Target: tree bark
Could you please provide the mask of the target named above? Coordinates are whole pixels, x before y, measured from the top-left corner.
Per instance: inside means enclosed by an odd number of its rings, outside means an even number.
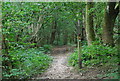
[[[81,48],[82,50],[81,45],[82,47],[81,42],[81,35],[78,35],[77,40],[78,38],[78,64],[79,68],[82,68],[82,61],[81,56],[82,58]]]
[[[2,54],[2,2],[0,2],[0,38],[1,36],[0,43],[0,54]],[[2,61],[0,60],[0,80],[2,80]],[[0,59],[2,58],[2,55],[0,55]]]
[[[10,73],[11,68],[12,70],[12,65],[10,61],[11,60],[7,60],[11,58],[8,51],[9,47],[8,48],[8,43],[5,39],[5,35],[2,34],[2,50],[3,48],[5,52],[4,53],[2,57],[8,58],[8,59],[3,61],[2,65],[5,66],[10,67],[7,69],[6,67],[5,70],[6,70]]]
[[[104,16],[104,20],[103,33],[102,39],[104,44],[106,44],[110,46],[114,46],[113,32],[114,24],[115,24],[115,20],[119,12],[119,6],[117,6],[116,10],[115,8],[116,2],[109,2],[106,7],[105,10]]]
[[[68,41],[68,37],[67,33],[64,33],[64,45],[66,45]]]
[[[93,12],[91,10],[93,7],[93,3],[92,2],[88,2],[86,5],[86,34],[88,45],[91,45],[93,40],[94,42],[95,40],[95,36],[93,22]]]
[[[83,48],[81,48],[82,44],[81,46],[82,42],[81,44],[82,40],[83,36],[82,38],[83,34],[82,29],[82,24],[79,19],[77,22],[76,28],[77,36],[77,40],[78,52],[78,64],[79,68],[82,68],[82,57],[81,59],[82,55],[81,49]]]
[[[50,44],[53,44],[55,39],[56,30],[57,26],[57,22],[55,21],[53,21],[52,31],[51,35],[51,39]]]

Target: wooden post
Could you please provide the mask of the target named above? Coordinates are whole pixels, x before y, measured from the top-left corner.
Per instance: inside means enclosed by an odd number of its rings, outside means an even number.
[[[82,68],[82,62],[81,55],[82,57],[81,48],[81,38],[80,33],[77,38],[78,42],[78,59],[79,57],[78,62],[79,68]]]

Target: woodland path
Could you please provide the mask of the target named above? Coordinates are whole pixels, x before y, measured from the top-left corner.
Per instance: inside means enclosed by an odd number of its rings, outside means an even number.
[[[68,62],[68,57],[72,52],[69,50],[67,53],[67,49],[70,49],[67,47],[58,47],[54,49],[53,50],[53,55],[52,53],[53,58],[53,62],[50,67],[49,67],[47,71],[46,71],[42,74],[37,76],[36,79],[88,79],[93,77],[93,75],[96,75],[96,71],[87,73],[85,73],[85,75],[82,73],[77,73],[74,68],[68,65],[67,60]]]

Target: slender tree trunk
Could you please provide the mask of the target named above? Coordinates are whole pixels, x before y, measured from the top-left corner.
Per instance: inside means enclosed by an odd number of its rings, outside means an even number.
[[[9,49],[7,41],[5,39],[5,35],[2,35],[2,49],[4,49],[5,53],[4,51],[3,57],[8,58],[8,59],[4,61],[3,60],[3,64],[2,62],[3,66],[5,66],[9,67],[4,69],[7,70],[9,73],[10,75],[10,70],[12,69],[12,65],[10,61],[11,60],[7,60],[10,59],[11,57],[9,55],[8,49]]]
[[[102,37],[103,43],[111,46],[114,46],[113,31],[115,20],[119,12],[119,6],[115,9],[116,2],[109,2],[105,9],[104,17],[104,21],[103,32],[103,36]]]
[[[68,36],[66,32],[64,35],[64,42],[63,40],[64,44],[65,45],[66,45],[68,41]]]
[[[78,64],[79,68],[82,68],[82,57],[81,59],[82,55],[81,51],[82,47],[81,49],[82,44],[81,46],[82,42],[81,44],[82,40],[82,22],[80,25],[80,20],[78,20],[77,23],[76,27],[77,31],[77,40],[78,52]]]
[[[119,17],[118,19],[118,37],[117,42],[116,46],[117,44],[118,55],[118,59],[120,59],[120,21],[119,23],[120,19]],[[119,61],[119,65],[118,63],[119,67],[117,68],[120,68],[120,63]],[[120,69],[119,70],[118,72],[120,73]],[[119,16],[120,18],[120,14],[119,12]],[[120,74],[118,75],[120,76]]]
[[[56,40],[57,38],[56,42],[57,40],[57,45],[59,45],[60,37],[60,31],[58,29],[57,34]]]
[[[0,41],[0,54],[2,54],[2,2],[0,2],[0,38],[1,36]],[[2,61],[0,61],[0,80],[2,80]],[[0,58],[2,58],[2,55],[0,55]]]
[[[74,44],[75,38],[74,32],[73,34],[72,32],[71,43]]]
[[[93,11],[92,13],[91,8],[93,8],[93,3],[92,2],[88,2],[86,6],[86,33],[88,45],[91,45],[93,40],[94,42],[95,40],[95,36],[93,22]]]
[[[51,35],[51,39],[50,43],[53,44],[54,42],[56,33],[57,23],[56,21],[53,21],[52,31]]]
[[[77,36],[78,35],[74,34],[75,39],[74,37],[74,42],[77,46]]]
[[[82,34],[82,40],[86,40],[86,33],[85,29],[86,25],[85,20],[85,14],[82,10],[83,16],[83,20],[82,24],[83,22]]]
[[[81,49],[82,49],[81,46],[81,36],[79,34],[77,38],[78,40],[78,59],[79,57],[78,62],[79,68],[82,68],[82,63],[81,54],[82,56]]]

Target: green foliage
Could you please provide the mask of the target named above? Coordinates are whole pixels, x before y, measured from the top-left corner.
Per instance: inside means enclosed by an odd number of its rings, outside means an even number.
[[[83,64],[88,66],[89,64],[91,66],[96,65],[100,65],[101,64],[102,65],[109,62],[118,63],[117,53],[117,49],[115,47],[111,47],[100,45],[91,45],[89,46],[83,46],[82,49],[82,60]],[[69,62],[70,65],[75,66],[78,64],[78,55],[77,50],[72,54],[70,55]],[[112,61],[110,61],[111,58]]]
[[[50,54],[50,52],[53,47],[52,45],[43,45],[43,46],[38,48],[40,51],[46,54]]]
[[[71,54],[69,58],[68,63],[73,66],[77,66],[78,64],[78,54],[76,49],[75,52]]]
[[[51,48],[52,50],[51,42],[52,37],[51,34],[54,34],[55,38],[52,44],[56,45],[73,44],[71,43],[76,44],[76,38],[77,32],[79,32],[79,27],[84,27],[84,23],[85,5],[87,5],[83,2],[84,3],[65,3],[67,2],[59,3],[50,3],[38,2],[34,3],[28,2],[30,3],[20,2],[13,3],[11,2],[4,2],[2,6],[2,34],[4,39],[2,49],[3,47],[3,77],[8,78],[8,77],[19,78],[23,78],[31,76],[34,74],[38,73],[42,73],[49,65],[51,61],[51,57],[43,53],[50,53]],[[97,42],[94,42],[94,45],[88,46],[83,46],[82,53],[83,64],[87,66],[103,64],[108,62],[113,63],[118,62],[117,58],[116,49],[111,47],[99,45],[98,44]],[[106,5],[105,4],[107,3],[100,3],[96,2],[94,6],[89,12],[93,12],[94,17],[94,28],[96,35],[97,39],[101,40],[102,29],[103,23],[104,9]],[[77,66],[78,62],[78,58],[77,51],[70,55],[69,62],[72,66]],[[9,67],[9,63],[5,62],[7,61],[10,62],[12,67]],[[116,35],[114,35],[114,38],[116,39],[119,37]],[[117,31],[118,27],[114,30]],[[86,43],[86,40],[82,42]],[[78,20],[80,20],[79,24]]]
[[[82,46],[82,61],[83,67],[87,66],[88,67],[94,67],[92,66],[97,67],[104,67],[104,68],[100,70],[102,70],[107,73],[100,75],[102,74],[96,76],[100,78],[105,77],[112,77],[114,79],[118,79],[118,66],[117,66],[119,62],[117,51],[117,48],[115,47],[104,46],[97,43],[99,42],[94,42],[93,45],[87,46]],[[72,54],[70,56],[68,61],[70,66],[71,65],[77,67],[78,67],[78,54],[77,50]]]
[[[6,78],[12,77],[15,78],[24,78],[32,76],[32,75],[44,72],[46,70],[50,64],[52,60],[52,59],[53,58],[48,55],[42,53],[44,52],[39,51],[39,49],[32,48],[30,49],[25,49],[27,50],[23,49],[19,49],[15,51],[11,51],[10,53],[11,59],[8,59],[11,61],[12,65],[12,69],[10,70],[10,74],[5,71],[5,70],[4,68],[3,71],[3,77]],[[3,58],[3,60],[4,62],[6,58]],[[5,66],[3,67],[5,68]]]
[[[52,48],[52,45],[43,45],[43,47],[46,53],[47,51],[49,54]]]
[[[119,77],[119,73],[117,72],[113,73],[109,73],[102,75],[100,74],[96,76],[100,78],[105,77],[112,77],[112,79],[118,79]]]
[[[56,32],[56,37],[54,41],[55,43],[55,45],[63,45],[64,40],[63,40],[65,35],[67,34],[68,36],[67,42],[72,42],[74,41],[69,41],[73,39],[72,37],[69,37],[74,34],[74,32],[76,25],[78,19],[82,21],[82,10],[84,10],[85,4],[86,3],[80,3],[82,4],[76,3],[38,3],[27,3],[21,2],[23,3],[16,2],[18,3],[5,2],[7,3],[3,3],[3,9],[2,7],[3,15],[2,13],[3,19],[2,23],[3,25],[2,32],[5,37],[5,38],[9,44],[9,48],[15,49],[13,48],[16,47],[26,47],[26,48],[31,46],[30,44],[36,43],[36,45],[38,44],[41,46],[45,44],[50,44],[51,37],[51,33],[52,33],[54,29],[53,28],[54,24],[53,21],[56,21],[57,25]]]

